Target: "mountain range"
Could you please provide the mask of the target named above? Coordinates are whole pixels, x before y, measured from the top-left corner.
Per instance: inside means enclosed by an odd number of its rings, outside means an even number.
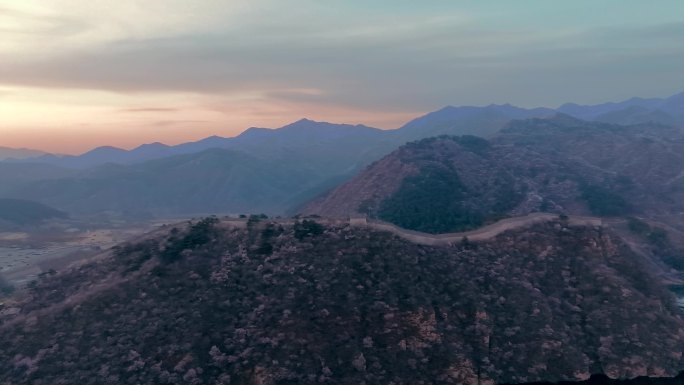
[[[653,121],[619,124],[542,109],[532,111],[500,106],[447,108],[410,122],[400,129],[384,131],[364,126],[338,125],[302,120],[277,130],[251,129],[232,139],[214,137],[181,146],[147,145],[136,152],[137,160],[102,161],[121,152],[109,147],[66,164],[0,162],[1,195],[25,200],[0,199],[0,213],[21,207],[41,218],[70,215],[125,218],[249,212],[302,213],[294,218],[202,219],[165,226],[68,268],[44,272],[19,295],[0,303],[0,307],[0,382],[19,384],[86,383],[203,383],[236,384],[393,383],[494,384],[584,380],[601,384],[593,375],[635,380],[629,384],[680,383],[684,366],[684,319],[673,294],[664,285],[684,284],[684,142],[681,127]],[[477,240],[459,233],[440,245],[409,241],[488,226]],[[542,211],[545,221],[518,221],[525,215]],[[575,106],[583,110],[605,117],[607,108]],[[144,159],[152,151],[178,153]],[[651,99],[653,112],[664,108]],[[349,220],[359,214],[371,220]]]
[[[45,152],[37,150],[25,149],[22,148],[20,149],[5,147],[0,147],[0,161],[10,159],[20,160],[25,159],[30,159],[35,160],[35,158],[40,157],[47,154]]]
[[[78,156],[43,155],[36,158],[0,162],[0,173],[3,177],[0,197],[30,199],[76,215],[127,217],[149,217],[221,213],[263,212],[272,215],[295,213],[306,202],[352,177],[365,167],[407,142],[438,135],[475,135],[490,139],[513,121],[557,116],[555,110],[543,108],[525,109],[507,105],[491,105],[484,107],[447,107],[415,119],[395,130],[382,130],[361,125],[332,124],[304,119],[277,129],[251,128],[234,138],[210,137],[199,141],[172,146],[159,143],[146,144],[130,151],[109,147],[101,147]],[[666,99],[631,99],[624,102],[593,106],[565,105],[558,109],[586,119],[626,121],[644,119],[647,123],[635,123],[647,131],[652,127],[664,135],[676,135],[679,129],[661,129],[663,123],[651,122],[651,117],[662,112],[680,122],[677,106],[681,107],[684,97],[680,94]],[[649,113],[634,114],[635,108]]]
[[[625,101],[593,105],[563,104],[558,109],[544,108],[525,109],[508,104],[498,105],[494,104],[482,107],[468,106],[457,107],[449,106],[414,119],[397,129],[384,131],[386,135],[402,142],[443,134],[488,136],[495,133],[511,120],[551,116],[560,112],[580,119],[619,124],[658,123],[670,125],[684,125],[684,92],[667,98],[632,98]],[[194,153],[213,148],[237,149],[253,149],[267,151],[280,146],[304,146],[320,142],[354,137],[360,140],[381,135],[381,130],[361,125],[334,124],[303,119],[277,129],[251,127],[236,137],[228,138],[213,136],[197,141],[171,146],[159,142],[144,144],[131,150],[126,150],[109,146],[98,147],[80,155],[54,155],[32,150],[0,148],[0,160],[50,164],[70,168],[88,168],[108,163],[129,164],[176,155]]]

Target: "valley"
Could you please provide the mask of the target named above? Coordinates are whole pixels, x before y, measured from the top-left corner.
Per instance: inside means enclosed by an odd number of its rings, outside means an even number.
[[[0,232],[0,274],[8,283],[17,288],[21,288],[43,275],[66,269],[72,264],[91,260],[109,251],[112,247],[140,236],[169,223],[175,223],[183,220],[183,218],[152,220],[126,223],[79,223],[75,221],[61,224],[53,222],[48,228],[29,230],[25,232]]]

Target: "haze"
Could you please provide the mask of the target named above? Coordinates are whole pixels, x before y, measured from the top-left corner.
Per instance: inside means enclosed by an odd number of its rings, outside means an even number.
[[[130,147],[153,140],[173,144],[213,135],[232,136],[250,126],[276,127],[303,117],[334,122],[359,123],[393,129],[418,114],[447,105],[510,103],[523,106],[555,106],[564,102],[593,103],[635,96],[666,96],[682,91],[684,74],[684,3],[676,0],[649,3],[641,1],[591,1],[555,2],[526,1],[466,2],[440,1],[212,1],[128,1],[56,0],[52,1],[0,0],[0,146],[35,148],[59,153],[78,153],[99,145]]]

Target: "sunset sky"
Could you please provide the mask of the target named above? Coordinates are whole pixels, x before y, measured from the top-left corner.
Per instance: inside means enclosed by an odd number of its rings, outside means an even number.
[[[521,106],[557,106],[564,102],[592,103],[625,99],[632,96],[663,97],[684,91],[684,2],[680,0],[527,1],[299,0],[140,0],[0,0],[0,146],[33,148],[62,153],[78,153],[102,144],[128,148],[155,141],[173,144],[213,135],[232,136],[251,126],[277,127],[303,117],[334,122],[361,123],[382,128],[395,128],[415,116],[448,105],[480,105],[509,102]]]

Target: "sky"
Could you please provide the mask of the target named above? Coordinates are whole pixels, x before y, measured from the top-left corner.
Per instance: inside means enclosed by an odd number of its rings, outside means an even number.
[[[584,0],[562,1],[370,0],[0,0],[0,146],[33,148],[60,153],[78,153],[103,144],[127,148],[155,141],[174,144],[214,135],[232,136],[250,127],[279,127],[300,118],[394,128],[419,115],[449,105],[486,105],[492,103],[510,103],[525,107],[555,107],[567,101],[586,104],[627,99],[632,96],[664,97],[684,91],[684,0]]]

